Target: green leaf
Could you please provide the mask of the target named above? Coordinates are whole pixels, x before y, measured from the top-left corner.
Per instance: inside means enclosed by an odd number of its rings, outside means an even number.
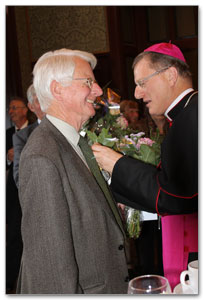
[[[104,122],[103,119],[104,118],[100,118],[97,122],[97,126],[102,126]]]
[[[149,146],[145,144],[143,144],[140,146],[140,150],[141,156],[143,161],[149,163],[153,165],[157,165],[157,162],[155,150],[153,146]]]
[[[105,146],[112,147],[113,147],[113,146],[115,142],[113,141],[108,140],[113,137],[112,136],[111,133],[110,135],[108,129],[105,128],[104,127],[98,137],[98,142],[103,145]]]
[[[90,142],[90,144],[97,143],[98,141],[98,137],[97,136],[94,132],[88,131],[87,130],[87,135],[88,139]]]

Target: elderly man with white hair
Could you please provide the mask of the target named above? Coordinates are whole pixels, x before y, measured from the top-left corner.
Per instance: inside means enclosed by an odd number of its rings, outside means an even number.
[[[22,211],[22,228],[23,250],[21,269],[18,282],[17,293],[24,294],[122,294],[127,293],[128,275],[124,245],[125,237],[120,216],[116,205],[94,159],[90,148],[84,139],[78,133],[86,121],[95,114],[94,104],[95,98],[103,93],[100,87],[96,82],[93,72],[97,59],[90,53],[74,50],[62,49],[44,54],[37,62],[34,68],[34,85],[42,110],[47,114],[32,134],[23,150],[20,161],[19,180],[19,192]]]

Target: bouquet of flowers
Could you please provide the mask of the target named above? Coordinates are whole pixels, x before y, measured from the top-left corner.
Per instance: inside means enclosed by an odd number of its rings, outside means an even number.
[[[123,154],[128,155],[140,160],[154,165],[158,165],[160,158],[160,139],[159,135],[155,137],[154,135],[152,138],[144,137],[144,132],[140,132],[135,134],[133,133],[129,135],[124,136],[119,142],[117,146],[118,151],[122,152]],[[128,237],[135,239],[139,237],[141,230],[142,219],[141,218],[141,212],[137,210],[127,206],[125,206],[124,213],[125,218],[126,222],[126,230]]]
[[[83,129],[86,133],[88,140],[89,144],[98,143],[111,148],[116,151],[120,152],[124,154],[140,160],[154,165],[158,165],[160,158],[160,151],[161,137],[158,130],[157,134],[152,134],[148,137],[145,137],[145,132],[136,132],[130,128],[128,122],[125,117],[121,114],[119,109],[117,114],[111,111],[112,104],[106,112],[105,115],[99,118],[93,123],[88,123]],[[141,230],[141,225],[142,221],[141,216],[141,212],[132,208],[125,206],[123,214],[125,216],[126,230],[128,237],[133,238],[138,238],[140,234]]]

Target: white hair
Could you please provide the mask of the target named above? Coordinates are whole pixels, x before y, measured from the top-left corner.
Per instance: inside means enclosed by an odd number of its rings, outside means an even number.
[[[27,92],[27,98],[30,104],[31,103],[32,105],[35,96],[36,96],[35,90],[33,84],[32,84],[28,87]]]
[[[75,64],[73,58],[75,57],[79,57],[87,61],[91,66],[93,70],[96,65],[97,61],[96,57],[92,54],[87,52],[77,50],[65,49],[66,48],[58,50],[52,51],[46,53],[40,57],[34,67],[33,72],[34,78],[33,82],[37,97],[39,101],[42,111],[46,112],[52,100],[52,95],[50,89],[51,81],[55,80],[60,83],[62,83],[66,80],[67,85],[71,84],[71,83],[75,68]]]

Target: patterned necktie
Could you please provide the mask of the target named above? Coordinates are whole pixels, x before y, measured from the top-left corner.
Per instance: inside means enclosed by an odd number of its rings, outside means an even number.
[[[121,218],[117,207],[113,199],[110,191],[107,184],[106,183],[104,178],[101,173],[91,148],[88,144],[86,140],[81,136],[80,135],[79,143],[78,143],[84,156],[89,167],[97,182],[104,194],[107,200],[116,219],[124,234],[124,231]]]

